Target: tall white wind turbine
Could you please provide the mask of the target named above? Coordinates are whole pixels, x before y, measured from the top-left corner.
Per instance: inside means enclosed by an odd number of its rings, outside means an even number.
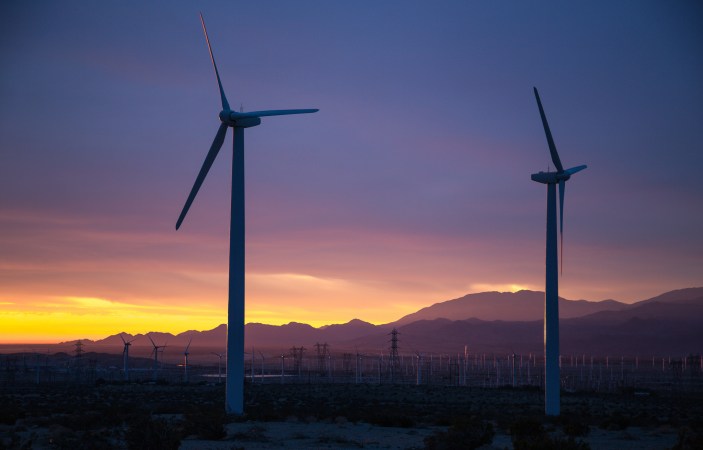
[[[231,109],[225,94],[216,64],[203,18],[201,13],[200,18],[217,80],[222,106],[219,116],[221,123],[203,164],[176,224],[176,230],[180,227],[194,199],[224,142],[228,127],[233,129],[233,147],[230,246],[227,348],[226,411],[232,414],[243,414],[244,356],[244,313],[245,291],[245,189],[244,166],[244,128],[260,125],[261,117],[268,116],[314,113],[319,109],[302,109],[237,112]]]
[[[545,132],[551,157],[557,172],[541,172],[531,175],[532,180],[547,185],[546,271],[544,327],[545,367],[545,415],[556,416],[560,415],[560,380],[559,357],[559,324],[558,301],[558,280],[559,270],[557,245],[556,186],[559,185],[559,232],[563,237],[563,212],[565,189],[565,183],[574,174],[586,168],[586,164],[565,170],[562,165],[546,118],[538,92],[535,86],[534,92]]]

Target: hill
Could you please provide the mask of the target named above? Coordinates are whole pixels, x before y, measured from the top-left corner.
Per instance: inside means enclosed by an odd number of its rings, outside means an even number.
[[[431,320],[441,318],[456,320],[462,320],[473,318],[488,321],[498,320],[507,321],[521,321],[542,320],[544,312],[544,292],[522,290],[514,293],[508,292],[488,292],[471,294],[455,299],[433,304],[414,313],[405,316],[392,324],[397,326],[408,324],[418,320]],[[580,300],[569,300],[559,297],[559,304],[560,318],[574,318],[601,311],[617,311],[627,308],[627,304],[613,300],[594,301]]]
[[[473,352],[503,352],[541,353],[543,348],[543,292],[521,291],[515,293],[485,292],[438,303],[384,325],[374,325],[355,318],[349,322],[316,328],[306,324],[293,322],[283,325],[248,323],[245,328],[245,347],[267,352],[286,352],[293,346],[307,348],[310,352],[316,342],[328,343],[333,352],[351,351],[388,352],[389,332],[395,327],[400,333],[401,352],[463,352],[465,345]],[[669,292],[630,305],[612,300],[595,301],[560,299],[561,335],[561,354],[578,354],[669,355],[700,352],[700,344],[703,340],[703,288],[688,288]],[[192,337],[191,353],[225,350],[226,324],[210,330],[200,331],[191,330],[175,335],[168,333],[148,333],[158,345],[168,344],[170,353],[179,354]],[[126,340],[132,340],[133,350],[146,354],[153,346],[146,335],[121,333]],[[90,343],[90,347],[106,348],[121,352],[123,344],[119,334]]]

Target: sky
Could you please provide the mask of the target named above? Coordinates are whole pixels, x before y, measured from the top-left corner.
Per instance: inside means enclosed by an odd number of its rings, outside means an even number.
[[[120,332],[206,330],[226,322],[231,133],[179,231],[174,225],[218,127],[219,95],[198,14],[203,12],[227,98],[235,109],[320,108],[317,114],[262,118],[262,125],[245,131],[247,256],[246,321],[279,324],[295,321],[318,326],[357,319],[384,324],[434,303],[481,291],[544,290],[546,186],[530,181],[530,174],[550,168],[549,152],[532,89],[537,86],[564,166],[589,165],[567,183],[561,296],[570,299],[639,301],[676,288],[703,286],[703,9],[700,2],[626,1],[561,2],[483,1],[266,1],[172,2],[7,1],[0,4],[0,342],[52,342],[80,338],[99,338]]]

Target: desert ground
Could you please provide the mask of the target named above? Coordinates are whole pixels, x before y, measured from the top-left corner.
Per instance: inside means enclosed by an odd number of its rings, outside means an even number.
[[[358,448],[388,449],[513,448],[635,449],[703,448],[703,395],[679,390],[608,393],[562,393],[562,416],[548,419],[543,416],[543,393],[537,388],[477,388],[473,387],[360,384],[317,384],[247,383],[245,391],[246,414],[241,418],[224,414],[224,388],[223,384],[109,383],[100,381],[89,385],[72,383],[37,385],[17,383],[0,388],[0,448],[171,449],[317,449]]]

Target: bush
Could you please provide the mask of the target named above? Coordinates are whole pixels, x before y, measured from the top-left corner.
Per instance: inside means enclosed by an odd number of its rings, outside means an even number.
[[[618,412],[616,412],[604,418],[600,425],[601,429],[612,430],[623,430],[631,425],[631,419]]]
[[[432,450],[475,449],[491,443],[495,434],[492,424],[481,420],[475,417],[464,417],[456,420],[452,426],[445,432],[438,432],[424,439],[425,449]]]
[[[192,409],[185,414],[184,435],[188,435],[195,434],[199,439],[214,440],[220,440],[226,436],[225,424],[227,423],[227,417],[223,408],[218,407],[214,408],[196,408]]]
[[[139,416],[132,419],[125,437],[127,445],[130,450],[177,450],[180,446],[182,434],[181,430],[173,424],[163,419],[155,419],[150,416]]]
[[[11,398],[2,398],[3,407],[0,410],[0,424],[14,425],[17,420],[25,417],[25,413],[21,405],[15,400]]]
[[[580,437],[588,435],[590,431],[589,426],[584,419],[580,420],[578,418],[566,416],[561,416],[560,420],[563,432],[570,437]]]
[[[700,431],[700,429],[695,430],[686,427],[679,430],[678,440],[676,445],[671,450],[688,450],[703,449],[703,432]]]
[[[513,423],[510,427],[510,431],[514,449],[517,450],[589,450],[590,446],[586,443],[581,441],[576,441],[573,436],[567,438],[555,437],[551,437],[546,431],[541,422],[534,418],[522,418]]]

